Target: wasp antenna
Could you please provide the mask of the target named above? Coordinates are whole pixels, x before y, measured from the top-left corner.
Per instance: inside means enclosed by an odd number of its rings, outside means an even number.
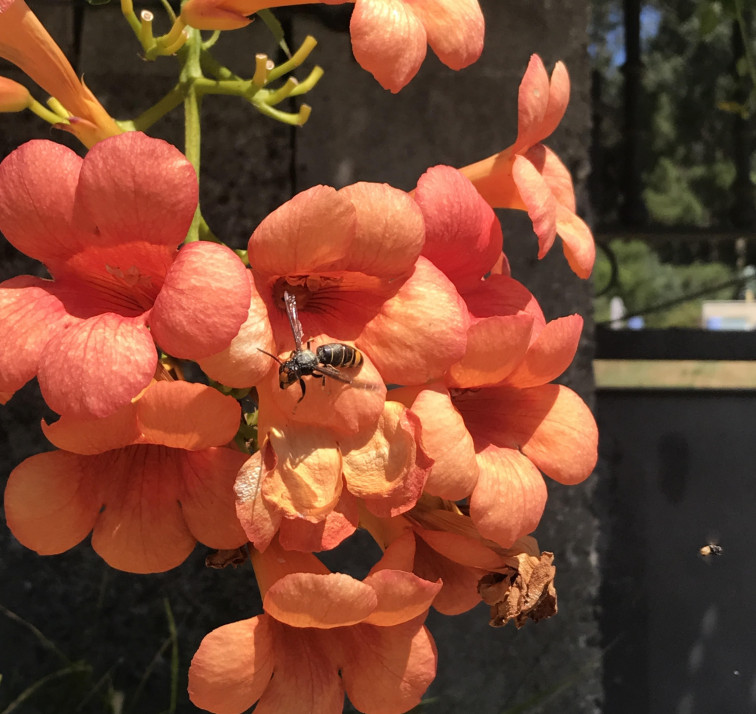
[[[276,356],[260,348],[257,348],[258,350],[259,351],[274,359],[279,365],[283,365],[283,362]]]

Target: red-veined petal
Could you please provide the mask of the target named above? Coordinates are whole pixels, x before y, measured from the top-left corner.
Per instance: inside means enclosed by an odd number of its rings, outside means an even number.
[[[245,267],[235,254],[228,247],[204,241],[197,241],[183,247],[168,272],[150,315],[149,322],[155,340],[163,350],[177,357],[189,359],[200,359],[217,353],[227,347],[247,317],[249,309],[251,288]]]
[[[358,63],[373,75],[382,86],[394,93],[398,92],[415,76],[425,57],[427,50],[427,36],[422,22],[413,11],[410,4],[401,0],[356,0],[350,23],[350,29],[353,53]]]
[[[184,452],[181,462],[182,481],[179,496],[185,521],[193,536],[202,543],[212,548],[225,549],[234,548],[247,543],[247,537],[236,516],[234,486],[237,473],[245,461],[246,454],[232,449],[217,447],[194,452]]]
[[[265,611],[277,620],[293,627],[328,629],[336,627],[346,627],[362,621],[376,609],[378,601],[375,590],[370,586],[343,573],[316,574],[312,573],[292,573],[276,581],[266,592],[263,603]]]
[[[338,194],[348,197],[356,210],[357,222],[357,231],[349,252],[348,270],[390,278],[409,273],[422,249],[425,235],[423,216],[409,194],[385,184],[361,182],[341,189]]]
[[[38,378],[43,397],[55,412],[77,416],[108,416],[127,403],[150,383],[157,363],[157,354],[151,334],[141,320],[127,318],[111,313],[105,313],[82,321],[55,335],[48,342],[41,356]]]
[[[475,62],[480,56],[483,50],[485,26],[484,19],[478,0],[413,0],[409,4],[413,12],[420,17],[427,34],[429,44],[441,61],[454,70],[459,70]]]
[[[477,455],[480,468],[478,482],[470,500],[470,514],[481,535],[505,547],[509,547],[519,538],[535,530],[545,508],[547,493],[543,478],[538,470],[528,458],[514,449],[489,447]]]
[[[98,456],[86,457],[97,463],[101,474],[107,474],[107,490],[105,496],[105,507],[95,525],[92,538],[92,547],[112,567],[134,573],[162,572],[179,565],[193,551],[196,541],[185,522],[179,501],[183,452],[156,446],[147,445],[127,447]]]
[[[347,265],[350,247],[355,235],[357,221],[355,208],[346,196],[327,186],[316,186],[298,194],[266,217],[256,229],[249,240],[248,249],[249,262],[256,273],[265,276],[297,275],[343,269]]]
[[[362,624],[339,633],[343,652],[342,677],[348,697],[357,709],[368,714],[392,714],[406,711],[419,704],[422,696],[434,678],[436,673],[437,655],[435,644],[429,632],[423,625],[424,614],[413,620],[391,627],[380,627]]]
[[[241,714],[254,704],[270,684],[276,659],[276,644],[270,618],[264,614],[257,617],[228,624],[214,630],[204,637],[191,662],[188,687],[190,699],[196,706],[218,714]]]
[[[198,185],[194,168],[178,149],[165,141],[147,136],[139,132],[126,132],[99,142],[87,153],[82,166],[77,189],[76,200],[98,228],[98,243],[122,243],[137,240],[173,247],[181,243],[187,234],[198,202]]]
[[[74,321],[67,314],[62,304],[51,289],[53,282],[29,276],[17,276],[0,284],[0,327],[3,337],[0,347],[0,391],[13,393],[36,375],[41,355],[48,342]]]
[[[426,239],[422,254],[445,273],[460,290],[475,284],[489,271],[501,253],[503,238],[500,224],[492,209],[469,180],[457,170],[447,166],[435,166],[420,177],[414,197],[422,211],[426,227]]]
[[[572,362],[577,349],[583,324],[583,318],[576,314],[550,321],[540,332],[538,336],[529,347],[524,359],[506,379],[507,384],[521,388],[541,385],[552,381],[562,374]]]
[[[4,500],[7,523],[15,537],[24,545],[43,555],[62,553],[81,542],[91,531],[102,506],[102,480],[95,463],[86,457],[59,451],[54,451],[35,455],[25,460],[11,472],[5,491]]]

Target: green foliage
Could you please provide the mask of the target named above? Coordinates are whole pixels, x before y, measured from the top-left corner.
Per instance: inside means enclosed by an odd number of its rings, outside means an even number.
[[[745,151],[752,155],[756,143],[756,124],[753,120],[753,100],[756,95],[756,69],[753,64],[756,47],[756,14],[746,0],[649,0],[643,4],[645,12],[658,13],[658,29],[642,37],[642,89],[638,126],[643,194],[650,224],[726,228],[732,226],[735,170],[737,155]],[[600,150],[600,175],[596,178],[598,223],[609,226],[618,222],[617,197],[621,192],[620,179],[624,158],[623,74],[620,67],[622,0],[593,0],[592,53],[594,69],[601,75],[601,96],[597,107]],[[744,50],[736,49],[744,37]]]
[[[685,301],[686,296],[700,293],[711,287],[720,286],[734,278],[731,268],[720,262],[703,263],[698,261],[687,265],[676,265],[662,262],[656,252],[642,240],[616,240],[610,242],[608,249],[613,253],[618,265],[617,283],[606,293],[597,298],[594,305],[597,323],[610,320],[609,304],[612,297],[621,296],[629,315],[642,314],[647,327],[700,327],[701,307],[703,300],[733,298],[733,287],[713,289],[704,296]],[[605,251],[600,251],[594,271],[595,282],[599,290],[610,282],[612,269]],[[679,301],[667,309],[657,311],[648,311],[656,306]]]

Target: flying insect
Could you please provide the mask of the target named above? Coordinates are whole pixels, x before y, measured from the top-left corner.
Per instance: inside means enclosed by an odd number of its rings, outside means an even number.
[[[295,296],[284,290],[284,305],[296,346],[294,350],[285,362],[272,354],[260,349],[279,363],[279,384],[281,389],[285,389],[298,381],[302,394],[297,402],[301,402],[305,395],[306,387],[303,377],[314,376],[325,381],[325,376],[349,384],[354,381],[337,368],[352,368],[360,365],[363,360],[362,354],[354,347],[340,343],[329,343],[318,347],[314,353],[310,348],[310,343],[303,347],[303,331],[299,320]]]
[[[704,557],[708,557],[712,555],[722,555],[724,551],[720,545],[713,543],[709,543],[699,548],[699,554]]]

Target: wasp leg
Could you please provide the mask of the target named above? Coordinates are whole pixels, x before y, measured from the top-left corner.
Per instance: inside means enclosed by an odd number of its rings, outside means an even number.
[[[304,380],[301,378],[298,380],[301,388],[302,393],[300,397],[296,403],[300,403],[304,398],[306,390],[306,386]]]

